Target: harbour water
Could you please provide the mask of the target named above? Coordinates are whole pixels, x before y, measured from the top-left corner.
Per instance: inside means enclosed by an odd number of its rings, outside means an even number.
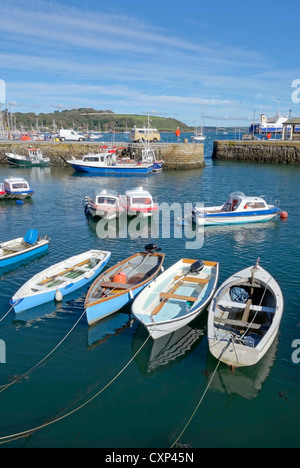
[[[129,307],[93,327],[88,327],[84,316],[67,337],[69,332],[84,312],[83,306],[86,290],[81,290],[64,299],[62,304],[51,303],[16,316],[12,310],[0,323],[0,341],[5,343],[5,362],[0,363],[0,387],[13,381],[37,364],[57,346],[52,355],[23,379],[0,393],[0,442],[2,447],[135,448],[171,448],[185,428],[179,442],[194,449],[208,447],[299,447],[299,427],[300,365],[296,346],[300,336],[299,293],[300,223],[298,214],[300,173],[297,167],[231,162],[211,162],[214,133],[205,142],[206,168],[190,171],[168,171],[139,178],[107,178],[74,174],[72,169],[54,168],[15,169],[1,166],[1,180],[10,175],[19,175],[28,180],[35,193],[32,200],[19,205],[12,201],[0,201],[1,242],[22,236],[33,227],[51,239],[49,253],[10,270],[0,272],[1,297],[0,302],[0,320],[10,308],[9,301],[16,291],[35,274],[53,264],[94,247],[113,252],[108,267],[145,247],[149,238],[99,239],[95,223],[86,219],[82,200],[103,185],[122,192],[134,186],[144,185],[159,202],[174,203],[203,202],[210,205],[222,204],[231,191],[241,191],[250,195],[265,195],[270,200],[280,200],[280,207],[289,213],[288,219],[250,225],[205,228],[203,247],[197,250],[186,249],[185,236],[166,238],[151,239],[166,253],[164,268],[183,257],[218,261],[220,265],[219,284],[235,272],[254,263],[260,256],[260,264],[272,274],[281,286],[285,302],[284,313],[278,338],[266,356],[256,367],[231,372],[224,364],[220,365],[205,395],[206,390],[218,362],[209,355],[206,333],[207,312],[179,332],[159,341],[149,340],[144,328],[132,319]],[[23,438],[17,434],[39,428]]]

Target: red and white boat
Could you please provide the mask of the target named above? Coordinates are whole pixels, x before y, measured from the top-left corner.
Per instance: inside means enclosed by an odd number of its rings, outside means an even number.
[[[119,217],[121,213],[125,212],[125,209],[121,205],[120,199],[120,195],[116,192],[112,190],[103,189],[95,195],[94,199],[87,197],[85,199],[85,214],[94,217],[99,217],[114,218]]]
[[[0,199],[4,198],[6,194],[6,192],[4,188],[4,184],[2,183],[0,183]]]
[[[150,217],[154,213],[159,210],[158,204],[153,201],[153,197],[149,192],[141,187],[139,187],[134,189],[126,191],[125,195],[121,196],[121,203],[124,208],[127,212],[129,216],[135,216]]]

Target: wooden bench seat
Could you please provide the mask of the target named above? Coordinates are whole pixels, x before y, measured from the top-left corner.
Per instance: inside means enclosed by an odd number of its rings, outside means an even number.
[[[247,328],[255,330],[259,330],[261,328],[261,324],[253,323],[249,323],[241,320],[229,319],[219,317],[215,317],[214,320],[215,322],[233,326],[240,327],[245,329]]]
[[[167,300],[168,299],[174,299],[187,301],[194,302],[198,299],[197,298],[190,296],[179,295],[172,293],[166,293],[162,292],[161,294],[160,292],[160,297]]]
[[[209,279],[204,279],[193,277],[191,277],[187,276],[182,278],[182,276],[175,276],[174,279],[175,282],[181,279],[181,282],[189,282],[201,284],[207,284],[209,281]]]
[[[218,302],[218,305],[225,308],[236,308],[243,309],[246,307],[246,303],[241,303],[230,301],[228,301],[222,300]],[[275,308],[268,307],[255,305],[252,304],[250,307],[250,310],[258,311],[268,313],[275,313]]]

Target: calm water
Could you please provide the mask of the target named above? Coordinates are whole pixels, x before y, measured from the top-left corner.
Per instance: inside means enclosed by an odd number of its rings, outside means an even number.
[[[299,288],[299,240],[300,225],[298,213],[300,168],[242,163],[210,162],[213,135],[205,142],[206,168],[185,172],[170,171],[141,178],[103,178],[74,175],[72,169],[57,168],[24,170],[1,167],[1,180],[8,175],[17,174],[25,177],[35,191],[32,201],[19,206],[12,202],[0,202],[1,241],[23,236],[28,228],[37,228],[41,234],[51,237],[49,253],[8,271],[0,271],[1,287],[0,318],[10,309],[9,300],[22,284],[38,272],[59,261],[92,248],[110,250],[112,254],[109,266],[143,248],[149,239],[98,239],[95,224],[87,221],[83,208],[83,199],[102,185],[121,191],[136,185],[144,185],[161,202],[204,202],[208,204],[221,204],[230,192],[239,190],[248,194],[265,195],[273,200],[280,200],[280,206],[290,214],[286,222],[280,220],[249,226],[206,228],[203,248],[196,250],[185,250],[186,238],[154,239],[166,254],[165,268],[183,257],[210,259],[220,261],[220,283],[233,273],[254,263],[259,256],[261,264],[279,281],[285,300],[285,308],[278,338],[267,356],[256,367],[231,373],[225,365],[221,365],[202,403],[180,439],[181,444],[190,443],[192,448],[215,447],[299,447],[300,391],[300,365],[292,362],[292,340],[300,339]],[[128,363],[148,337],[142,326],[133,321],[128,308],[89,329],[84,317],[49,359],[24,379],[0,394],[0,438],[35,428],[62,417],[92,399],[90,403],[69,416],[24,438],[19,438],[1,447],[33,447],[170,448],[176,440],[200,401],[217,363],[209,354],[206,335],[207,311],[188,327],[162,341],[154,342],[151,338],[120,376],[103,392],[98,394]],[[82,314],[86,290],[80,290],[58,306],[52,303],[16,316],[12,311],[0,324],[0,339],[6,342],[6,364],[0,364],[0,386],[6,384],[38,363],[65,337]]]

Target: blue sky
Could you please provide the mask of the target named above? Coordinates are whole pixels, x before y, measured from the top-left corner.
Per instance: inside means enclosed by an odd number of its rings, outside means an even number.
[[[206,125],[230,126],[239,123],[246,125],[261,113],[272,116],[279,110],[283,115],[292,110],[294,116],[300,116],[300,104],[292,102],[292,81],[300,79],[299,36],[300,1],[291,0],[289,2],[260,0],[244,1],[195,0],[177,1],[164,0],[147,2],[132,0],[87,1],[69,0],[8,0],[0,0],[0,79],[5,80],[7,102],[12,112],[45,112],[82,107],[92,107],[98,110],[111,110],[116,113],[151,114],[176,118],[190,125],[201,125],[203,118]]]

